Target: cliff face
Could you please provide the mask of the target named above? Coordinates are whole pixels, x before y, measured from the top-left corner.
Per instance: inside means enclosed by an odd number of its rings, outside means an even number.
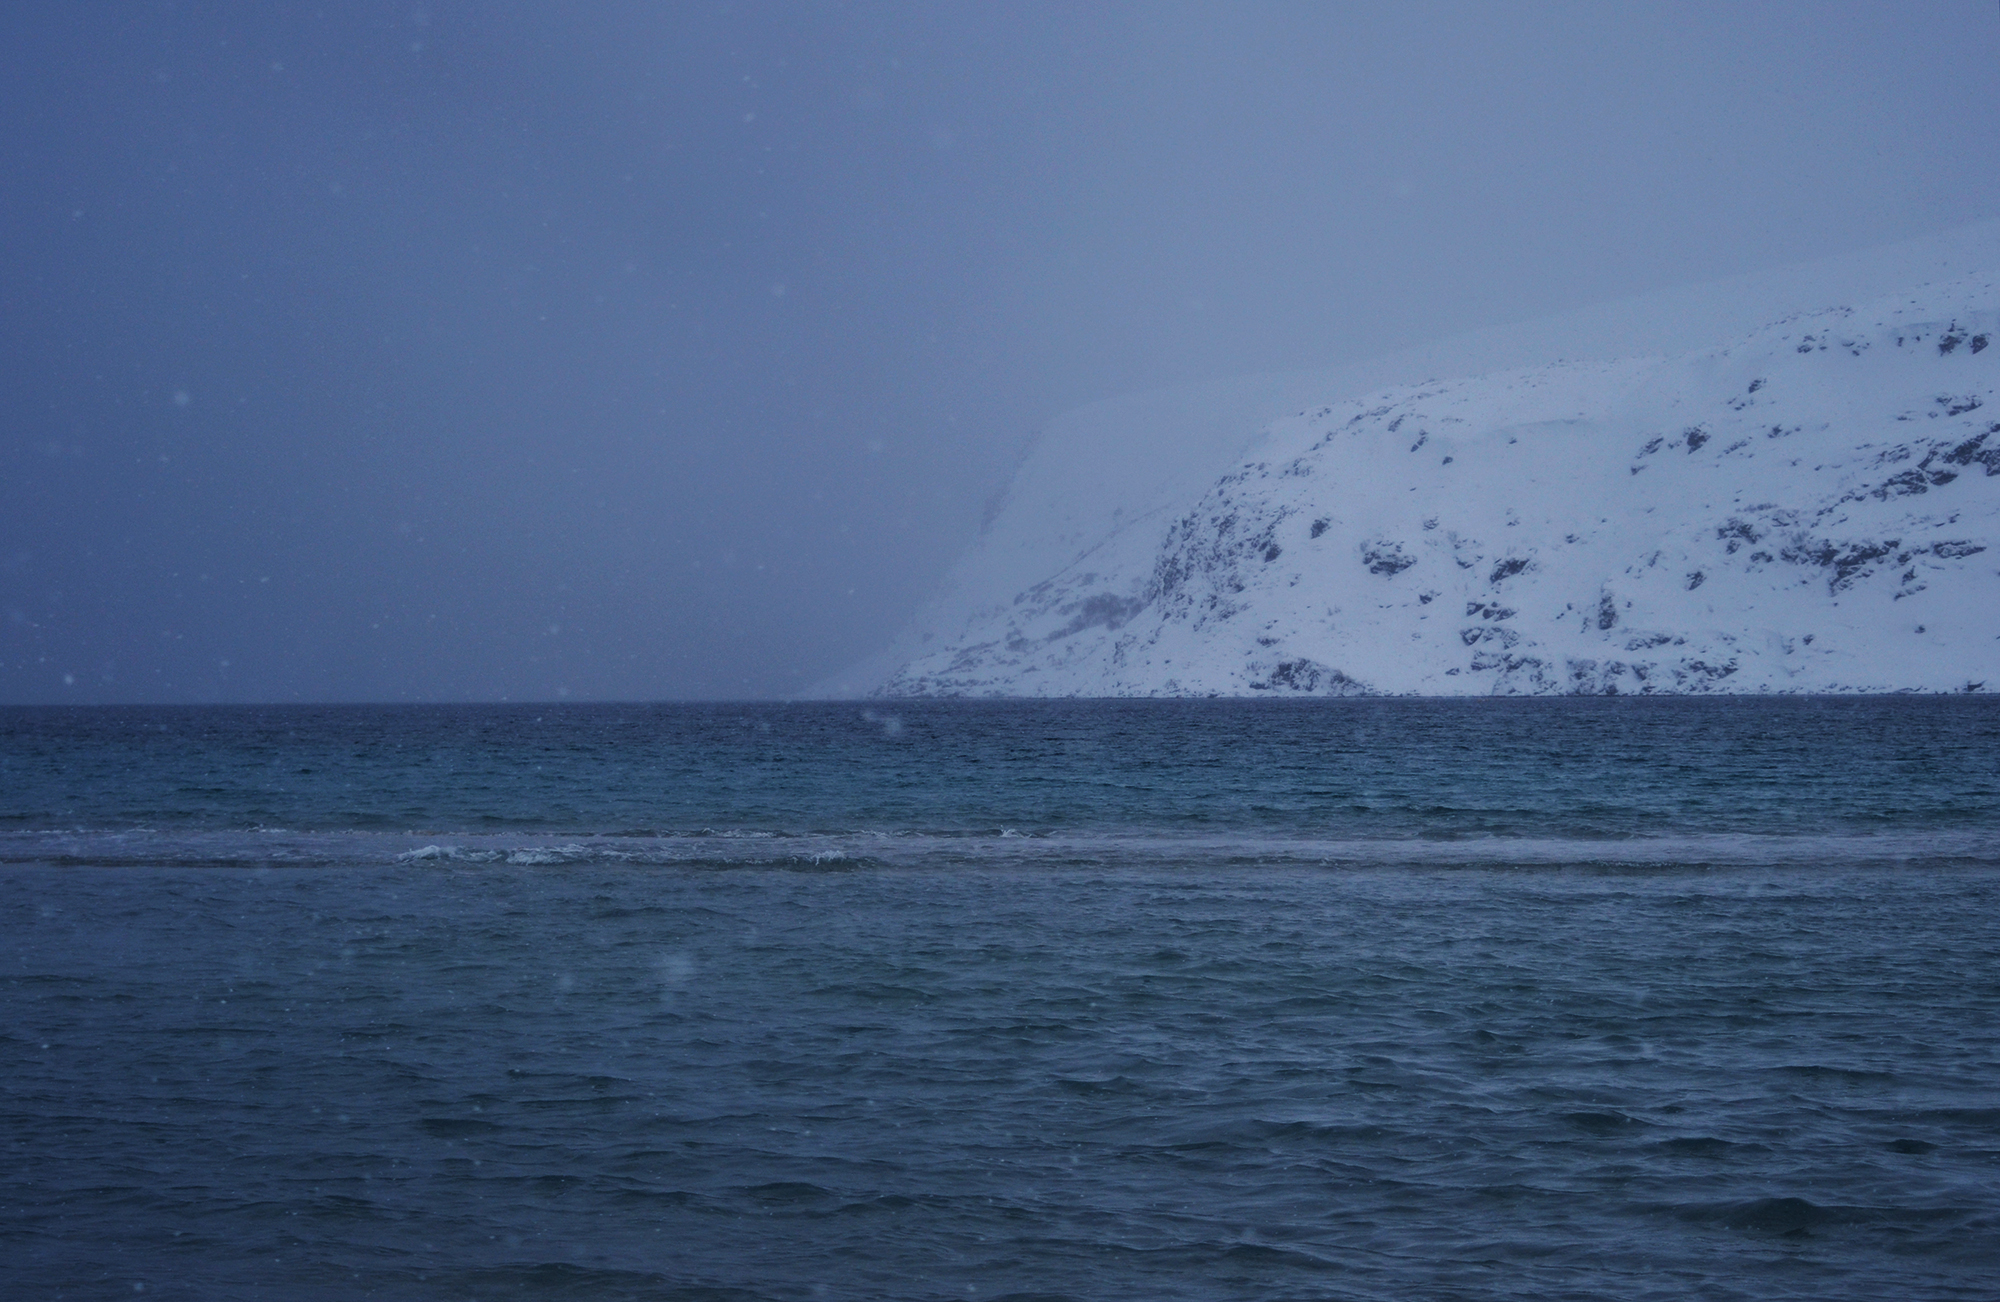
[[[1227,472],[1137,518],[1107,522],[1091,545],[1015,591],[989,593],[886,678],[883,695],[1101,695],[2000,690],[2000,290],[1993,277],[1970,276],[1855,309],[1783,321],[1726,346],[1676,357],[1517,369],[1309,407],[1272,425]],[[1033,535],[1034,500],[1015,500],[1016,530]]]

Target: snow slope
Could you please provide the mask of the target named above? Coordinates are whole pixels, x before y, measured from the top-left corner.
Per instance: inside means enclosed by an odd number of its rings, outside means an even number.
[[[1056,695],[1959,690],[2000,685],[2000,400],[2000,287],[1965,265],[1993,265],[1994,227],[1958,234],[1949,258],[1916,246],[1845,267],[1850,285],[1912,267],[1961,273],[1921,289],[1755,329],[1733,343],[1662,358],[1603,360],[1605,348],[1646,333],[1675,342],[1783,296],[1750,281],[1675,315],[1672,295],[1597,312],[1596,356],[1327,399],[1269,424],[1244,420],[1258,405],[1323,391],[1352,394],[1369,367],[1320,376],[1263,377],[1098,405],[1059,422],[1025,463],[1003,510],[937,602],[879,663],[846,676],[885,695]],[[1577,341],[1558,321],[1456,344],[1460,362]],[[1439,358],[1433,353],[1375,363],[1375,374]]]

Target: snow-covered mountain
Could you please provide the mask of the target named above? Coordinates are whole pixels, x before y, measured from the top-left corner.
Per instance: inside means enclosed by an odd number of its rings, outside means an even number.
[[[1143,457],[1029,460],[999,528],[960,566],[955,594],[914,631],[874,690],[883,695],[1188,695],[1926,691],[2000,689],[2000,277],[1971,273],[1861,305],[1781,320],[1727,344],[1673,356],[1518,367],[1313,404],[1245,439],[1218,414],[1198,452],[1150,465],[1145,485],[1096,483],[1079,465],[1147,465]],[[1242,409],[1246,390],[1214,389],[1217,413]],[[1105,421],[1098,425],[1143,432],[1146,420]]]

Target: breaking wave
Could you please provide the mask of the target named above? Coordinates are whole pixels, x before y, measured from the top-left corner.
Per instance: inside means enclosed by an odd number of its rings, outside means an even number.
[[[393,867],[436,869],[627,867],[635,870],[716,868],[935,869],[1135,868],[1393,870],[1580,870],[1667,872],[1771,869],[2000,868],[2000,837],[1972,830],[1792,835],[1722,833],[1619,837],[1463,835],[1345,838],[1235,832],[1209,835],[1148,830],[1036,831],[1002,828],[976,831],[894,830],[811,832],[751,829],[571,834],[338,831],[96,831],[75,829],[0,833],[0,863],[105,868],[226,868]]]

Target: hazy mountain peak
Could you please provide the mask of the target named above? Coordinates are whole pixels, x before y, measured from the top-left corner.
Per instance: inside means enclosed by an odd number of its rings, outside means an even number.
[[[1549,362],[1304,404],[1228,451],[1226,420],[1155,467],[1135,495],[1108,481],[1121,449],[1076,438],[1024,469],[999,523],[959,569],[959,587],[911,637],[878,690],[886,694],[1007,695],[1975,690],[2000,678],[2000,399],[2000,294],[1992,277],[1973,273],[1851,307],[1785,317],[1723,345],[1661,358]],[[1138,400],[1079,415],[1112,426],[1146,409]],[[1216,407],[1239,402],[1263,380],[1210,390]]]

